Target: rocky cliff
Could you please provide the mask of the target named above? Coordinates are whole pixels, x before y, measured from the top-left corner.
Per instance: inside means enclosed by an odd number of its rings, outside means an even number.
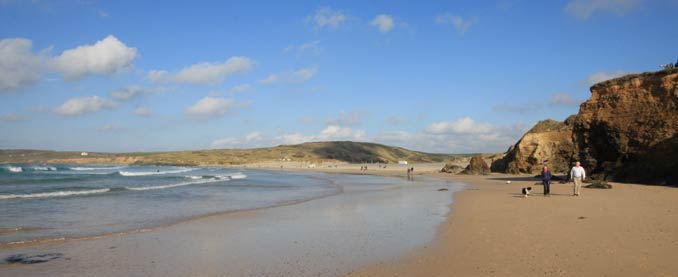
[[[591,97],[580,106],[580,110],[573,127],[573,139],[579,153],[578,155],[585,167],[601,177],[612,180],[638,182],[665,185],[678,185],[678,69],[629,75],[599,83],[591,87]]]
[[[503,158],[494,161],[491,166],[492,171],[516,174],[521,173],[537,173],[541,171],[542,166],[546,165],[550,167],[553,172],[564,172],[568,170],[569,164],[575,155],[575,148],[572,139],[572,124],[574,121],[574,116],[570,116],[565,122],[561,122],[549,119],[538,122],[535,126],[531,129],[514,145],[510,147]]]
[[[629,75],[599,83],[591,87],[591,97],[581,105],[578,114],[569,118],[563,123],[550,120],[541,121],[508,150],[503,158],[492,162],[492,171],[512,173],[536,173],[543,164],[547,164],[556,172],[565,171],[573,161],[580,160],[591,176],[601,179],[652,184],[678,186],[678,68],[654,72]]]

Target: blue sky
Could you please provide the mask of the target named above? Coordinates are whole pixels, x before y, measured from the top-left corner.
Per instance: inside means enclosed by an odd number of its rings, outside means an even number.
[[[678,0],[458,1],[193,1],[189,2],[125,1],[40,1],[0,0],[0,148],[106,151],[114,152],[256,147],[330,140],[348,140],[384,143],[424,151],[454,153],[503,151],[536,122],[546,118],[561,120],[578,111],[579,104],[590,96],[590,84],[629,73],[657,70],[660,65],[678,59]]]

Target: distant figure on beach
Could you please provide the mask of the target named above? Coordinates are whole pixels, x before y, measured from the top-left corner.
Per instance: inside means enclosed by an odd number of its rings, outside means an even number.
[[[571,169],[570,176],[570,177],[573,181],[574,185],[573,192],[574,196],[579,196],[582,183],[583,180],[585,180],[586,176],[584,168],[582,167],[581,166],[579,161],[576,161],[575,166]]]
[[[413,175],[414,170],[413,166],[411,169],[410,167],[410,171]]]
[[[543,192],[544,196],[549,196],[550,194],[550,187],[551,179],[552,175],[547,166],[544,166],[542,171],[541,173],[541,177],[543,185]]]

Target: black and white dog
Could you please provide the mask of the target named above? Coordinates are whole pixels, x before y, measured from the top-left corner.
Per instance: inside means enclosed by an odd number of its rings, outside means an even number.
[[[532,189],[532,187],[524,187],[526,188],[522,188],[522,193],[524,197],[528,197],[530,193],[530,192]]]

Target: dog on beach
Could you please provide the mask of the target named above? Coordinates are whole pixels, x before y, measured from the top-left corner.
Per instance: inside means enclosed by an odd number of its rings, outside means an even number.
[[[526,188],[522,188],[522,193],[524,197],[528,197],[530,193],[530,192],[532,189],[532,187],[524,187]]]

